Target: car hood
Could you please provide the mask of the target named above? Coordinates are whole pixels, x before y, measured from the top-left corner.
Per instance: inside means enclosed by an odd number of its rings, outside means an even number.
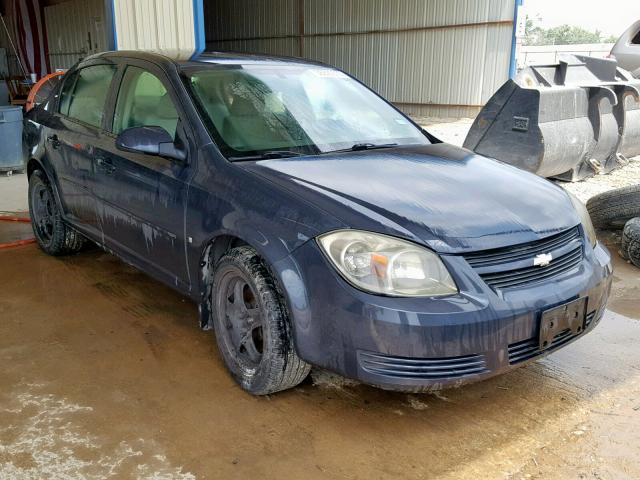
[[[292,190],[307,201],[337,218],[350,228],[359,228],[400,236],[426,244],[437,251],[454,253],[472,250],[492,248],[535,240],[577,225],[579,219],[566,193],[559,187],[537,176],[457,147],[441,143],[431,145],[260,161],[243,163],[243,167],[285,188]]]

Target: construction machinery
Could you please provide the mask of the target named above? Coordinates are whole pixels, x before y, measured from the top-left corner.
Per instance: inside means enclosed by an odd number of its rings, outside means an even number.
[[[487,103],[475,120],[464,142],[464,147],[484,155],[541,175],[567,181],[578,181],[599,173],[607,173],[625,163],[629,158],[640,154],[640,81],[618,66],[614,59],[604,59],[582,56],[567,55],[562,57],[558,64],[527,67],[502,86]]]

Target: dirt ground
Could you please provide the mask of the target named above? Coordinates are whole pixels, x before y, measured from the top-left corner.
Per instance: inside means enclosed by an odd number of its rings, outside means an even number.
[[[0,216],[4,212],[28,211],[27,194],[27,174],[16,174],[9,176],[3,173],[0,173]]]
[[[411,395],[382,391],[318,371],[297,389],[264,398],[253,398],[238,388],[227,374],[216,351],[212,334],[198,329],[195,305],[106,253],[93,249],[68,258],[48,258],[34,244],[0,252],[0,479],[148,478],[153,479],[281,478],[330,479],[473,479],[488,478],[511,479],[640,479],[640,271],[616,258],[615,286],[608,313],[593,333],[540,361],[489,381],[435,394]],[[28,225],[0,223],[0,242],[29,236]]]
[[[95,247],[73,257],[48,258],[34,244],[0,252],[0,479],[86,479],[129,478],[168,480],[257,478],[364,479],[639,479],[640,469],[640,270],[619,259],[616,234],[603,233],[601,240],[609,245],[615,261],[614,285],[607,314],[594,332],[544,359],[498,378],[437,394],[411,395],[381,391],[319,370],[297,389],[269,397],[253,398],[237,387],[226,373],[210,333],[197,329],[196,305]],[[640,161],[636,160],[616,173],[565,186],[584,199],[613,187],[640,181]],[[26,177],[0,178],[0,212],[26,209]],[[461,145],[471,121],[428,123],[422,122],[445,141]],[[0,243],[31,237],[30,225],[0,222]]]
[[[524,368],[485,382],[435,394],[413,395],[385,392],[320,371],[295,390],[264,398],[252,398],[234,385],[220,361],[211,333],[198,330],[194,304],[110,255],[94,248],[67,259],[47,257],[34,244],[0,252],[0,479],[126,478],[163,479],[222,478],[473,479],[484,478],[523,479],[533,478],[640,479],[640,277],[636,268],[621,261],[615,253],[615,235],[609,234],[601,238],[610,245],[616,261],[615,283],[608,313],[596,330],[568,347]],[[31,236],[27,225],[0,223],[0,242]]]

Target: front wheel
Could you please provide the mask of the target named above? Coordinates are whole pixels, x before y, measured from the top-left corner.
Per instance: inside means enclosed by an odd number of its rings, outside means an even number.
[[[51,184],[42,170],[34,170],[29,179],[29,189],[28,193],[29,209],[33,231],[37,242],[41,249],[47,253],[56,256],[78,252],[84,243],[84,237],[64,223],[60,210],[55,200]]]
[[[217,343],[226,366],[242,388],[255,395],[264,395],[294,387],[307,377],[311,366],[298,357],[294,349],[287,309],[265,264],[254,249],[244,246],[235,248],[222,257],[216,267],[212,287],[213,322]]]

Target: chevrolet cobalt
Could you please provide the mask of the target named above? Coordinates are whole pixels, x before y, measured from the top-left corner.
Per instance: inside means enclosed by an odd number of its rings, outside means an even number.
[[[381,388],[415,391],[436,389],[484,379],[520,366],[564,346],[593,329],[601,319],[610,288],[612,269],[608,252],[597,240],[587,212],[579,200],[542,178],[439,141],[382,98],[342,71],[303,60],[229,54],[205,54],[194,60],[179,62],[151,53],[117,52],[89,57],[68,71],[49,99],[26,115],[24,140],[28,156],[29,204],[34,231],[41,249],[54,256],[77,252],[88,239],[199,303],[201,328],[214,330],[221,357],[236,381],[251,394],[267,394],[296,386],[315,365]]]

